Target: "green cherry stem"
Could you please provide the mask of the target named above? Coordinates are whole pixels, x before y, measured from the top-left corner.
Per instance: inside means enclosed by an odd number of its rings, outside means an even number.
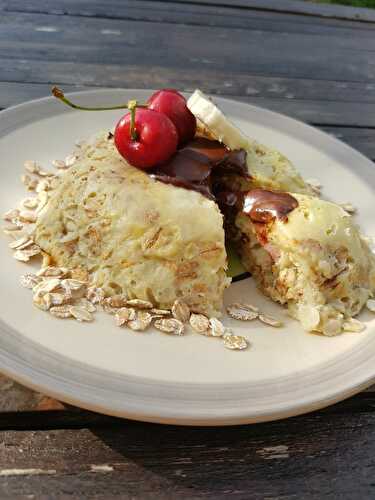
[[[137,100],[129,100],[127,104],[127,107],[130,111],[131,115],[130,128],[130,132],[131,138],[134,142],[138,139],[138,135],[136,130],[135,127],[135,116],[137,104]]]
[[[65,104],[72,108],[80,110],[91,111],[113,110],[120,109],[129,109],[129,102],[137,102],[135,101],[130,101],[126,104],[122,104],[117,106],[109,107],[88,107],[77,105],[72,102],[65,96],[63,91],[55,85],[52,89],[52,93],[54,97],[55,97]],[[147,108],[147,106],[136,103],[136,106],[142,108]]]

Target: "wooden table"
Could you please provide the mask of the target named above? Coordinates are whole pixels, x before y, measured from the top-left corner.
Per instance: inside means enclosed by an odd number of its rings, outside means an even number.
[[[58,83],[66,90],[96,87],[177,88],[190,91],[198,87],[210,93],[224,95],[285,113],[310,123],[342,139],[373,159],[375,154],[375,10],[357,9],[289,0],[190,0],[160,1],[103,0],[0,0],[0,107],[4,108],[32,98],[48,95],[52,84]],[[145,424],[111,418],[69,407],[20,386],[3,377],[0,382],[0,498],[111,498],[174,499],[178,498],[309,499],[359,499],[375,497],[375,393],[370,390],[323,411],[279,422],[229,428],[183,428]]]

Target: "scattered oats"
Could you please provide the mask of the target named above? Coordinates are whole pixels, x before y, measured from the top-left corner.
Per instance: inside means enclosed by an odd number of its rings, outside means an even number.
[[[53,177],[56,175],[51,172],[41,169],[36,173],[41,177]]]
[[[30,258],[37,255],[41,253],[40,249],[37,245],[33,245],[32,247],[24,249],[25,250],[17,250],[13,255],[15,259],[21,261],[25,262],[29,261]]]
[[[209,327],[210,326],[208,318],[202,314],[198,314],[192,313],[189,321],[190,325],[195,332],[202,334],[206,334]]]
[[[92,315],[88,310],[83,307],[77,306],[70,306],[69,309],[70,314],[77,320],[81,322],[89,322],[93,320],[93,316]]]
[[[169,310],[153,308],[150,312],[154,314],[154,316],[169,316],[171,315],[171,311]]]
[[[246,303],[246,304],[241,303],[241,307],[248,310],[259,313],[259,309],[258,307],[253,305],[253,304]]]
[[[69,297],[62,293],[50,293],[47,295],[49,295],[52,307],[53,306],[59,306],[65,304],[69,301]]]
[[[96,304],[100,303],[104,300],[105,294],[104,290],[102,288],[90,287],[89,286],[86,293],[86,297],[91,303]]]
[[[27,186],[31,180],[31,177],[30,176],[26,174],[22,174],[21,177],[21,182],[25,185]]]
[[[153,318],[152,314],[148,311],[144,310],[139,310],[141,311],[136,311],[137,317],[140,321],[146,322],[149,324],[147,325],[151,324],[151,322]]]
[[[28,160],[24,162],[24,168],[30,173],[35,173],[37,174],[39,172],[40,168],[39,164],[36,161],[32,160]]]
[[[222,337],[225,333],[226,330],[223,324],[216,318],[210,318],[209,323],[209,328],[207,332],[208,337],[209,336],[218,337]]]
[[[42,296],[34,296],[33,299],[33,304],[38,308],[44,311],[46,311],[49,309],[50,305],[49,305],[44,301],[44,297]]]
[[[90,312],[94,312],[97,310],[95,306],[87,299],[83,297],[82,297],[78,299],[77,299],[74,304],[75,305],[82,307],[83,307],[89,311]]]
[[[65,162],[61,160],[53,160],[52,163],[53,166],[58,169],[64,169],[68,168]]]
[[[30,239],[26,237],[22,237],[22,238],[15,240],[10,243],[9,244],[9,248],[14,249],[20,249],[25,248],[30,245],[34,242]]]
[[[21,205],[26,209],[31,209],[29,210],[35,209],[38,205],[38,198],[34,197],[28,197],[21,201]]]
[[[15,217],[17,218],[12,219],[11,223],[15,226],[19,228],[19,229],[23,229],[24,227],[24,222],[21,221],[20,217]]]
[[[369,311],[370,311],[375,313],[375,299],[369,299],[368,301],[367,299],[366,306]]]
[[[118,294],[104,299],[104,303],[110,307],[114,308],[118,308],[125,307],[127,304],[127,296]]]
[[[40,180],[37,184],[35,189],[37,193],[39,193],[43,191],[47,191],[50,190],[50,184],[48,180]]]
[[[139,311],[137,314],[136,318],[127,322],[127,326],[131,329],[135,331],[142,331],[144,330],[151,324],[152,320],[152,316],[149,312],[145,311]]]
[[[259,314],[259,320],[265,324],[266,324],[273,327],[279,327],[283,326],[283,322],[274,318],[273,317],[262,314]]]
[[[250,306],[245,304],[235,303],[227,307],[227,312],[232,318],[243,321],[250,321],[256,319],[258,316],[258,311],[254,310],[254,306]]]
[[[42,268],[44,268],[50,266],[52,259],[50,255],[42,251]]]
[[[242,336],[236,335],[235,335],[228,334],[224,335],[223,340],[224,345],[227,349],[236,350],[242,350],[246,349],[249,345],[249,344],[246,338]]]
[[[186,323],[189,321],[190,315],[190,310],[187,304],[177,299],[174,303],[172,307],[172,314],[174,318],[182,322],[182,323]]]
[[[138,309],[151,309],[153,308],[153,304],[151,302],[139,299],[130,299],[132,300],[127,300],[126,305],[131,306],[129,307],[134,307]]]
[[[49,311],[53,316],[60,318],[68,318],[72,317],[72,315],[70,311],[70,307],[72,306],[63,305],[61,306],[52,306]]]
[[[29,222],[33,223],[36,222],[37,218],[37,216],[34,212],[27,210],[22,210],[19,215],[20,220],[23,222]]]
[[[20,278],[20,284],[24,287],[29,289],[33,289],[42,279],[42,278],[37,276],[37,275],[30,273],[29,273],[22,275]]]
[[[37,272],[37,276],[44,277],[51,277],[62,278],[68,275],[69,274],[69,270],[68,269],[63,267],[48,266],[43,268],[42,268]]]
[[[49,196],[47,192],[45,191],[41,191],[38,195],[39,203],[36,209],[36,213],[39,214],[40,211],[44,208],[47,203],[49,199]]]
[[[35,191],[37,188],[38,184],[38,180],[36,179],[31,179],[27,185],[27,190],[30,191]]]
[[[37,179],[35,179],[31,178],[28,174],[23,174],[21,177],[21,181],[26,187],[29,191],[34,191],[36,188],[38,184],[38,183]]]
[[[130,308],[125,307],[118,309],[118,310],[115,315],[115,321],[117,326],[121,326],[128,322],[128,321],[132,321],[136,319],[136,312],[134,308]]]
[[[23,243],[18,245],[16,249],[19,250],[23,250],[30,247],[35,245],[33,240],[25,237],[26,241]]]
[[[101,306],[102,304],[103,311],[109,314],[116,314],[119,310],[119,308],[115,308],[108,305],[108,303],[102,302]]]
[[[35,296],[38,295],[38,296],[43,294],[43,286],[45,285],[45,281],[42,279],[36,283],[32,290]]]
[[[341,333],[341,321],[335,319],[331,319],[327,321],[327,322],[323,327],[323,334],[327,336],[335,336]]]
[[[3,215],[3,219],[6,221],[12,222],[12,220],[18,217],[20,212],[18,209],[12,209],[8,211]]]
[[[66,167],[71,167],[75,162],[77,158],[75,155],[68,155],[65,159],[65,163]]]
[[[54,291],[61,287],[62,281],[58,278],[49,278],[51,279],[46,279],[39,283],[34,291],[34,293],[49,293]]]
[[[37,297],[37,300],[41,300],[45,305],[46,310],[49,310],[52,305],[53,305],[52,302],[51,294],[50,293],[46,293],[41,297]],[[57,305],[61,305],[59,304],[54,304]]]
[[[356,207],[355,207],[350,203],[340,203],[342,204],[338,204],[348,213],[351,214],[355,214],[357,211]]]
[[[14,224],[12,224],[2,228],[3,233],[9,236],[14,237],[15,233],[16,235],[17,239],[19,235],[20,234],[16,234],[21,231],[22,227],[20,227]]]
[[[68,289],[72,291],[80,290],[84,287],[86,286],[86,282],[74,279],[68,278],[66,278],[61,281],[61,283],[62,287]]]
[[[81,267],[76,267],[70,270],[71,278],[87,283],[89,280],[89,274],[87,270]]]
[[[155,321],[154,326],[159,330],[165,333],[177,335],[183,335],[184,331],[184,324],[180,321],[178,319],[172,318],[163,318]]]
[[[354,318],[351,318],[343,322],[343,330],[347,332],[361,332],[366,328],[364,324]]]

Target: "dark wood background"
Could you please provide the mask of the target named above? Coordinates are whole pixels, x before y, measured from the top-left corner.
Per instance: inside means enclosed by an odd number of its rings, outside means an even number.
[[[212,94],[224,95],[288,114],[318,127],[350,144],[375,160],[375,10],[323,5],[294,0],[194,0],[156,1],[108,0],[0,0],[0,109],[34,98],[48,95],[52,84],[58,84],[66,90],[102,87],[158,88],[172,86],[188,92],[198,87]],[[0,498],[139,499],[213,498],[264,499],[375,499],[375,395],[372,389],[323,411],[279,422],[228,428],[182,428],[130,422],[81,411],[24,388],[4,377],[0,377]]]

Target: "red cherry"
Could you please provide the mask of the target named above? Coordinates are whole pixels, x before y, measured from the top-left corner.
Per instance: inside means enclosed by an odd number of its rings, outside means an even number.
[[[143,169],[148,169],[166,161],[176,152],[178,140],[178,136],[176,128],[172,122],[166,115],[150,109],[137,108],[135,112],[135,129],[137,136],[137,140],[131,139],[131,112],[121,118],[116,127],[114,135],[114,142],[120,154],[133,166]]]
[[[177,130],[179,138],[179,146],[184,144],[193,139],[196,131],[196,118],[187,107],[185,98],[175,89],[164,89],[156,92],[148,99],[148,108],[164,114],[169,117],[174,124]]]

